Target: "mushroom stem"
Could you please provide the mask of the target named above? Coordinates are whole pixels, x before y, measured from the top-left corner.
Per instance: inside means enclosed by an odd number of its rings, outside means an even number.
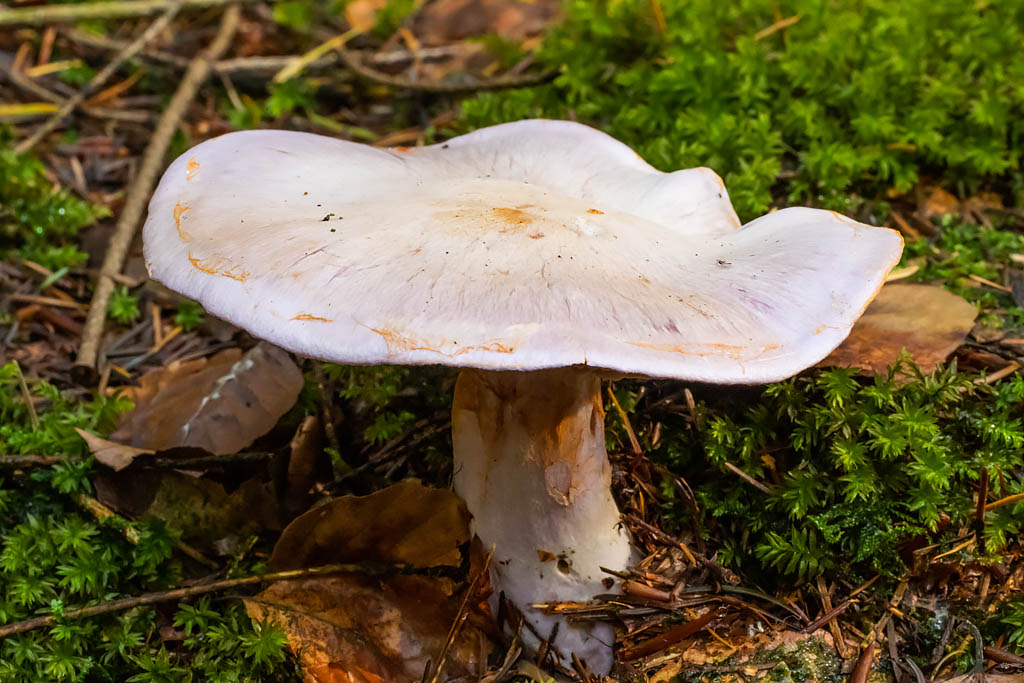
[[[556,624],[560,625],[551,647],[566,666],[572,653],[585,660],[592,671],[606,673],[611,665],[613,632],[609,623],[570,623],[559,615],[546,615],[531,605],[552,601],[586,601],[609,590],[603,583],[609,576],[600,569],[624,570],[633,558],[628,532],[621,525],[619,512],[610,492],[611,469],[606,455],[599,374],[589,368],[571,367],[527,372],[462,369],[456,384],[452,418],[455,464],[454,487],[473,515],[473,530],[485,546],[496,546],[490,574],[495,589],[492,608],[501,593],[522,612],[532,629],[524,629],[524,638],[530,646],[530,630],[547,639]]]

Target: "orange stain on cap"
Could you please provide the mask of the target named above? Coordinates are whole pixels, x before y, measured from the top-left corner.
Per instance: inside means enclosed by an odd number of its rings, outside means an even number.
[[[191,208],[183,203],[177,203],[173,210],[173,217],[177,233],[181,242],[189,242],[193,239],[190,233],[181,229],[181,219],[183,214]]]
[[[628,345],[659,351],[704,357],[711,356],[723,356],[737,361],[744,360],[754,360],[771,351],[779,348],[779,344],[767,344],[757,350],[747,346],[722,344],[713,344],[667,345],[626,341]],[[750,351],[755,351],[756,355],[751,356]]]
[[[592,208],[586,210],[588,214],[602,215],[605,213],[604,212],[600,210]]]
[[[200,165],[196,160],[194,156],[188,160],[186,167],[186,181],[191,181],[199,169]]]
[[[328,322],[332,321],[329,319],[317,316],[307,313],[301,313],[289,319],[295,321],[305,321]]]
[[[221,256],[214,256],[206,258],[201,258],[195,257],[189,254],[188,259],[192,266],[198,270],[210,275],[217,275],[243,282],[247,280],[250,275],[250,273],[239,266],[234,265],[227,259]]]
[[[383,337],[389,356],[398,352],[427,351],[448,357],[457,357],[475,351],[483,351],[510,354],[515,352],[514,348],[497,341],[476,345],[470,345],[448,351],[438,347],[451,345],[456,346],[457,342],[453,340],[436,344],[423,340],[403,335],[394,329],[368,327],[371,331]]]

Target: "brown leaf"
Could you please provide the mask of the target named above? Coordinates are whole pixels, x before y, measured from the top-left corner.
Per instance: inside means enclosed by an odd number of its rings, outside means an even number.
[[[424,45],[440,45],[460,41],[470,37],[495,34],[509,41],[520,42],[533,35],[539,34],[558,16],[560,3],[553,0],[538,0],[534,2],[522,2],[518,0],[438,0],[425,6],[417,15],[413,24],[413,32]]]
[[[291,518],[307,510],[313,499],[310,489],[317,480],[317,475],[321,473],[326,474],[325,461],[321,441],[321,430],[319,420],[316,416],[308,416],[301,423],[291,441],[284,498],[284,508]]]
[[[949,214],[956,214],[960,213],[960,202],[956,197],[947,191],[937,186],[932,188],[920,207],[921,212],[926,218],[939,217]]]
[[[181,446],[199,447],[218,455],[237,453],[271,429],[280,417],[292,407],[303,385],[302,373],[285,352],[271,345],[262,342],[243,355],[240,349],[227,349],[208,359],[174,363],[143,376],[139,387],[128,391],[126,396],[135,402],[135,409],[124,417],[111,439],[140,448],[160,450]]]
[[[351,29],[365,33],[370,31],[374,27],[377,13],[387,5],[387,0],[352,0],[345,5],[345,15]]]
[[[137,456],[145,454],[151,454],[155,452],[147,449],[141,449],[107,440],[79,428],[74,429],[85,441],[91,452],[97,461],[117,471],[121,470],[130,465]]]
[[[469,540],[469,515],[463,502],[449,490],[424,487],[418,480],[406,480],[366,496],[346,496],[310,510],[290,523],[275,546],[269,565],[275,570],[366,560],[408,564],[418,567],[454,566],[460,563],[459,546]]]
[[[977,313],[976,307],[960,297],[938,286],[913,284],[893,284],[884,286],[861,318],[854,326],[848,338],[820,364],[827,366],[858,367],[866,374],[885,371],[888,365],[897,360],[905,347],[923,372],[929,372],[942,362],[961,344],[972,327]]]
[[[354,575],[277,582],[256,596],[245,599],[248,615],[256,621],[270,620],[286,630],[291,649],[299,655],[307,681],[319,683],[406,683],[420,680],[428,660],[437,661],[450,627],[457,615],[458,598],[452,595],[452,583],[448,579],[411,575],[398,575],[384,580]],[[476,681],[486,664],[479,657],[483,635],[470,623],[465,623],[448,655],[441,681],[462,675]]]

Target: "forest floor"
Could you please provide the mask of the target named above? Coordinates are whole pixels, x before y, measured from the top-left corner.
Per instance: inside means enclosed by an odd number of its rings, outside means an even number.
[[[582,663],[566,669],[545,652],[526,654],[513,617],[499,630],[490,611],[486,552],[471,537],[463,504],[450,490],[452,367],[346,367],[285,354],[147,278],[138,234],[153,187],[168,163],[197,143],[240,128],[285,128],[385,147],[416,147],[493,123],[529,117],[576,119],[613,133],[661,170],[706,164],[721,173],[743,220],[793,203],[836,209],[866,223],[893,225],[907,241],[903,259],[845,343],[818,367],[768,387],[720,387],[663,380],[604,383],[606,426],[615,497],[644,561],[617,581],[621,592],[548,609],[615,625],[617,681],[1024,681],[1024,376],[1024,178],[1018,169],[1024,105],[1021,12],[970,3],[870,3],[864,18],[827,20],[805,0],[782,12],[771,2],[656,1],[381,0],[248,2],[145,0],[139,2],[7,3],[0,16],[0,681],[278,681],[598,680]],[[915,58],[922,37],[949,43],[933,58]],[[900,49],[876,52],[841,33],[857,32]],[[892,89],[872,103],[870,77]]]

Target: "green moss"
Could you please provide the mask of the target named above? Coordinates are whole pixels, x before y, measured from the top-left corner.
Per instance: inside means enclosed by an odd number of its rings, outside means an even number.
[[[1019,161],[1024,135],[1024,61],[1017,58],[1024,33],[1024,2],[999,2],[908,0],[896,3],[885,0],[844,1],[808,0],[661,0],[668,29],[660,31],[648,0],[574,0],[568,3],[566,22],[546,40],[539,61],[562,72],[552,85],[482,95],[463,104],[464,126],[475,127],[529,117],[575,118],[597,126],[628,144],[662,170],[708,165],[723,175],[741,217],[749,219],[765,211],[776,197],[843,210],[848,204],[850,190],[874,196],[889,188],[906,192],[925,170],[970,188],[997,178],[1020,191]],[[764,35],[781,18],[796,22]]]
[[[0,626],[41,615],[63,616],[70,609],[170,587],[181,582],[182,566],[172,554],[177,533],[153,518],[133,523],[140,542],[129,544],[117,522],[96,522],[73,502],[72,494],[90,492],[89,476],[94,463],[74,429],[78,427],[103,434],[112,428],[116,416],[130,405],[121,398],[73,401],[45,382],[29,382],[37,402],[38,426],[22,398],[14,364],[0,365],[0,453],[60,456],[64,459],[54,467],[0,477]],[[0,682],[19,683],[62,681],[162,681],[174,680],[253,681],[297,680],[294,661],[285,659],[284,636],[278,628],[254,625],[237,603],[219,605],[216,611],[209,610],[209,600],[201,600],[196,607],[181,603],[174,622],[186,629],[187,639],[178,647],[164,645],[153,629],[159,618],[154,607],[140,607],[123,613],[78,620],[60,620],[53,626],[3,638],[0,642]]]
[[[858,577],[877,573],[899,577],[905,570],[900,551],[915,538],[941,543],[952,542],[959,530],[970,525],[975,507],[973,498],[979,474],[987,468],[995,498],[1024,491],[1024,484],[1015,474],[1024,438],[1019,406],[1024,394],[1024,380],[1017,376],[992,386],[976,385],[951,366],[923,376],[910,363],[899,363],[886,375],[863,380],[850,370],[818,371],[766,387],[736,403],[702,408],[707,427],[697,431],[681,420],[666,418],[656,447],[645,444],[651,458],[686,478],[695,492],[700,512],[695,519],[692,506],[678,499],[672,487],[664,487],[666,527],[690,528],[696,523],[716,549],[722,563],[744,570],[750,580],[769,575],[802,581],[822,573]],[[996,552],[1020,537],[1023,502],[994,509],[985,519],[988,552]],[[726,465],[737,467],[769,488],[767,493],[740,480]],[[639,426],[641,441],[650,439],[650,428]]]
[[[44,167],[33,155],[16,155],[10,146],[9,135],[0,128],[0,258],[9,258],[15,254],[34,261],[52,270],[79,264],[86,259],[86,255],[77,249],[75,242],[78,230],[109,214],[109,210],[77,199],[69,191],[57,188],[47,176]]]

